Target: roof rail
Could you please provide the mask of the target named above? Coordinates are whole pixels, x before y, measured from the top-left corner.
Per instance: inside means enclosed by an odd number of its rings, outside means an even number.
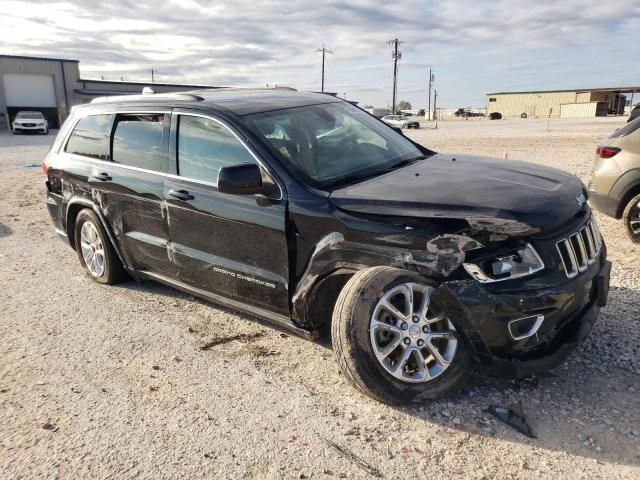
[[[127,101],[144,101],[167,100],[172,100],[190,102],[205,100],[203,97],[195,94],[187,93],[171,93],[157,94],[153,93],[152,89],[148,89],[152,91],[145,91],[140,95],[127,95],[107,96],[99,97],[92,99],[90,103],[103,103]]]

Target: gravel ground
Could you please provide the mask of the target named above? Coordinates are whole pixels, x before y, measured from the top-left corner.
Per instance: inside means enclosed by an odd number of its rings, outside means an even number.
[[[638,250],[624,236],[620,223],[599,217],[614,266],[610,299],[588,341],[562,365],[548,374],[517,382],[476,375],[462,394],[421,406],[394,408],[367,399],[350,387],[339,373],[330,346],[293,337],[250,318],[153,283],[127,283],[113,288],[97,284],[84,277],[75,253],[54,236],[43,198],[42,171],[22,165],[41,161],[54,137],[14,137],[4,131],[0,136],[0,478],[365,478],[369,477],[400,478],[640,478],[640,336],[638,326],[640,287]],[[528,159],[568,170],[587,180],[596,143],[623,122],[619,119],[552,120],[549,132],[545,120],[489,120],[451,121],[407,133],[435,150]],[[491,403],[521,405],[538,439],[528,439],[483,411]],[[207,349],[200,348],[211,341],[218,344]]]

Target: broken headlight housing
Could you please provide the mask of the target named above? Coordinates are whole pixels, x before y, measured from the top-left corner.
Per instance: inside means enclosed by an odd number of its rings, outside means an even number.
[[[538,253],[531,244],[527,244],[513,251],[491,257],[488,257],[476,263],[463,263],[465,269],[473,278],[482,283],[489,283],[520,278],[533,274],[544,269],[544,264]]]

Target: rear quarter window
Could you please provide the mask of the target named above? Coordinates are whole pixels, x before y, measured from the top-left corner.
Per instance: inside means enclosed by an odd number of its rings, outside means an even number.
[[[70,153],[107,161],[109,152],[109,142],[112,119],[112,115],[93,115],[82,118],[76,124],[70,136],[64,151]]]

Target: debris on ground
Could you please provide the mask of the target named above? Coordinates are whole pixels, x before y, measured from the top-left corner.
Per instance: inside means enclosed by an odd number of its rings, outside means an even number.
[[[241,334],[224,337],[215,338],[200,347],[200,351],[201,350],[205,351],[210,349],[215,346],[228,343],[234,341],[241,341],[246,342],[251,341],[263,335],[260,333],[254,333],[252,334]]]
[[[377,469],[364,460],[345,448],[340,446],[333,442],[327,439],[323,439],[326,444],[327,444],[336,450],[344,457],[364,470],[372,476],[378,478],[382,478],[383,474]]]
[[[521,408],[522,407],[515,409],[500,405],[490,405],[486,411],[491,414],[501,421],[508,425],[530,438],[537,438],[527,421]]]
[[[56,426],[57,425],[47,422],[40,427],[43,429],[55,432],[60,428]]]

